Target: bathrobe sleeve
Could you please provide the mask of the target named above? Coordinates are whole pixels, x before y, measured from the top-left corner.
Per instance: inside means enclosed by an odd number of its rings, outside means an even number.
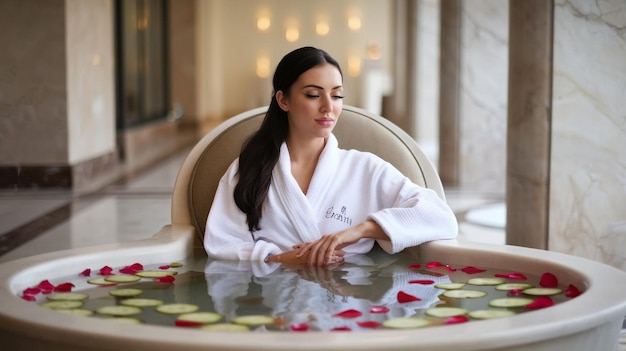
[[[373,213],[368,217],[378,223],[391,240],[378,240],[379,244],[387,253],[397,253],[408,247],[416,246],[425,242],[442,239],[451,239],[456,237],[458,232],[458,226],[456,218],[452,210],[433,190],[421,187],[411,181],[390,164],[382,160],[378,159],[372,175],[371,190],[380,196],[382,210]]]
[[[229,260],[253,260],[262,261],[269,255],[277,254],[282,251],[275,244],[262,240],[255,241],[247,226],[245,214],[236,205],[233,196],[233,191],[237,181],[238,158],[231,165],[220,181],[207,220],[204,239],[204,247],[209,257],[214,259]]]

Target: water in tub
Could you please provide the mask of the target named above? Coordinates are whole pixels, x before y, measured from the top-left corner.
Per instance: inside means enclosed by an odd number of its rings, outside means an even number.
[[[171,266],[167,263],[142,267],[139,271],[173,272],[169,279],[149,277],[133,282],[112,284],[121,269],[128,275],[128,267],[114,267],[111,272],[104,272],[98,267],[92,267],[88,275],[67,277],[49,283],[58,286],[69,282],[74,285],[71,292],[83,292],[89,296],[78,306],[74,305],[70,307],[91,316],[84,318],[110,318],[117,321],[121,313],[103,313],[102,307],[124,305],[128,298],[150,299],[161,305],[182,304],[193,306],[191,310],[167,313],[157,306],[143,306],[119,320],[169,326],[204,327],[206,323],[246,324],[248,330],[265,331],[350,330],[354,331],[391,328],[420,327],[479,321],[484,318],[505,317],[562,302],[575,296],[568,288],[568,282],[548,282],[559,287],[552,290],[541,288],[546,284],[543,279],[519,272],[507,272],[493,268],[457,266],[452,262],[419,262],[409,254],[388,255],[380,250],[369,254],[347,257],[345,264],[335,267],[291,267],[273,266],[245,261],[212,261],[204,257],[187,259],[181,267]],[[220,316],[216,319],[179,323],[182,315],[189,312],[212,312]],[[135,297],[115,297],[111,294],[121,289],[137,289],[139,295]],[[57,293],[33,295],[34,303],[45,303]],[[262,319],[242,320],[237,317],[251,316]],[[104,278],[99,286],[92,284],[99,278]],[[531,292],[528,287],[538,287],[539,291]],[[448,283],[460,283],[454,287]],[[551,303],[544,305],[547,298]]]

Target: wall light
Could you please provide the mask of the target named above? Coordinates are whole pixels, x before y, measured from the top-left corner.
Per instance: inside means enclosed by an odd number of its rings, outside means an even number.
[[[361,71],[361,59],[359,56],[353,55],[348,57],[348,74],[353,77],[358,77]]]
[[[271,25],[271,22],[269,17],[265,16],[260,16],[257,20],[257,28],[261,31],[265,31],[269,29]]]
[[[348,26],[351,30],[356,31],[360,29],[362,24],[361,23],[361,19],[357,16],[350,16],[348,19]]]
[[[286,40],[289,42],[294,42],[298,40],[299,38],[299,29],[296,27],[289,27],[286,29],[285,36]]]
[[[260,78],[265,78],[269,76],[270,74],[270,61],[268,57],[266,56],[258,56],[256,62],[256,75]]]
[[[316,23],[316,33],[321,36],[324,36],[328,34],[330,29],[328,22],[324,21],[320,21]]]

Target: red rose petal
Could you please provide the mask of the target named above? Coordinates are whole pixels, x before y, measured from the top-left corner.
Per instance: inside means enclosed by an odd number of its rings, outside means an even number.
[[[41,289],[42,291],[46,290],[50,290],[50,291],[54,289],[54,285],[49,282],[49,280],[42,280],[37,286],[37,288]]]
[[[512,297],[519,296],[523,293],[523,289],[512,289],[507,292],[507,295]]]
[[[558,287],[558,281],[557,277],[553,274],[548,272],[544,273],[543,273],[540,279],[540,286],[546,288],[554,288]]]
[[[525,309],[527,309],[531,310],[543,308],[553,306],[554,304],[553,300],[549,297],[545,296],[541,296],[537,298],[533,301],[533,302],[525,306]]]
[[[172,283],[175,281],[175,277],[170,275],[170,276],[161,277],[157,278],[154,279],[155,282],[160,283]]]
[[[357,325],[363,328],[378,328],[380,325],[380,323],[376,321],[359,321],[361,322],[357,322]]]
[[[498,277],[510,279],[519,280],[526,280],[527,278],[526,276],[521,273],[514,273],[502,274],[496,273],[495,276]]]
[[[443,266],[444,266],[441,262],[433,261],[429,262],[426,265],[427,268],[437,268]]]
[[[121,273],[133,275],[139,271],[129,266],[127,266],[122,268],[118,271]]]
[[[457,269],[454,268],[447,264],[446,263],[445,268],[450,272],[455,272]]]
[[[195,321],[180,320],[176,319],[178,320],[175,320],[175,325],[181,327],[197,327],[203,325],[203,323]]]
[[[468,274],[473,274],[485,272],[486,270],[478,268],[472,266],[468,266],[461,269],[460,270],[465,273]]]
[[[403,303],[411,302],[416,301],[421,301],[421,299],[417,297],[406,293],[402,291],[400,291],[399,293],[398,291],[397,298],[398,302]]]
[[[346,326],[339,326],[341,327],[336,327],[329,330],[331,331],[351,331],[351,328],[350,328]]]
[[[369,311],[369,312],[374,314],[379,313],[385,313],[389,312],[390,309],[384,306],[372,306]]]
[[[28,301],[36,301],[36,297],[33,295],[24,295],[20,297],[23,298],[21,299]]]
[[[157,267],[162,270],[166,270],[170,268],[170,266],[168,265],[164,265]]]
[[[447,318],[444,322],[444,324],[455,324],[464,323],[469,321],[469,318],[465,316],[455,316]]]
[[[41,293],[41,289],[37,288],[28,288],[23,291],[23,295],[36,295],[40,293]]]
[[[142,264],[138,263],[135,263],[131,265],[128,267],[136,271],[140,271],[144,270],[144,266]]]
[[[362,314],[360,311],[352,309],[348,309],[350,310],[345,310],[341,312],[335,314],[332,316],[343,318],[356,318],[361,316]]]
[[[412,264],[407,267],[410,269],[419,269],[421,268],[421,264],[415,263],[417,264]]]
[[[58,292],[71,292],[72,289],[75,285],[71,283],[68,282],[57,285],[53,290],[53,291]]]
[[[566,289],[564,293],[565,295],[566,296],[572,298],[579,296],[581,293],[579,289],[575,286],[571,284],[566,288]]]
[[[309,325],[306,323],[296,323],[290,325],[290,329],[293,331],[308,331],[309,329]]]
[[[429,280],[426,279],[422,280],[411,280],[410,279],[409,284],[416,284],[427,285],[434,284],[434,282],[433,280]]]
[[[113,268],[112,270],[112,268],[108,266],[104,266],[99,270],[99,274],[105,276],[112,275]]]
[[[87,277],[90,276],[91,272],[91,269],[88,268],[84,270],[80,273],[79,272],[79,276],[83,276]]]

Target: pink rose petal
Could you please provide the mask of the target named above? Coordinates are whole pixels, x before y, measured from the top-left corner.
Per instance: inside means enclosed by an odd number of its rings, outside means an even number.
[[[144,270],[144,266],[142,264],[138,263],[135,263],[131,265],[128,267],[136,271],[140,271]]]
[[[309,325],[306,323],[296,323],[290,325],[290,329],[293,331],[308,331],[309,329]]]
[[[75,285],[71,283],[68,282],[57,285],[53,290],[55,292],[71,292],[72,289]]]
[[[526,276],[521,273],[514,273],[502,274],[496,273],[495,276],[498,277],[510,279],[519,280],[526,280],[527,278]]]
[[[28,288],[23,291],[23,295],[37,295],[41,293],[41,289],[37,288]]]
[[[473,274],[485,272],[486,270],[478,268],[472,266],[468,266],[461,269],[460,270],[465,273],[468,274]]]
[[[79,272],[79,276],[83,276],[87,277],[90,276],[91,272],[91,269],[88,268],[84,270],[80,273]]]
[[[411,280],[410,279],[409,284],[414,284],[427,285],[434,284],[434,281],[432,280],[426,280],[422,279],[424,280]]]
[[[175,281],[175,277],[170,275],[163,277],[155,278],[154,281],[158,283],[172,283]]]
[[[519,296],[523,293],[523,289],[512,289],[507,292],[508,297],[509,296],[514,297]]]
[[[359,321],[361,322],[357,322],[357,324],[359,327],[366,328],[378,328],[380,325],[380,323],[376,321]]]
[[[54,285],[49,282],[49,280],[42,280],[37,286],[37,288],[41,289],[42,291],[46,290],[50,290],[50,291],[54,289]]]
[[[350,330],[352,329],[347,326],[339,326],[341,327],[336,327],[329,330],[331,331],[352,331]]]
[[[545,296],[541,296],[537,298],[533,301],[533,302],[525,306],[525,309],[533,310],[535,309],[539,309],[547,307],[553,306],[554,304],[553,300],[549,297]]]
[[[566,297],[573,298],[579,296],[581,293],[579,289],[575,286],[571,284],[570,284],[566,289],[564,293]]]
[[[168,265],[162,265],[158,267],[158,268],[162,270],[166,270],[170,268],[170,266]]]
[[[108,266],[104,266],[99,270],[99,274],[102,275],[106,276],[114,274],[112,273],[113,269],[112,268]]]
[[[444,266],[441,262],[433,261],[426,263],[426,268],[436,268]]]
[[[444,324],[448,325],[449,324],[455,324],[464,323],[469,321],[469,318],[465,316],[455,316],[447,318],[444,322]]]
[[[203,325],[203,323],[195,321],[191,321],[175,319],[175,325],[181,327],[198,327],[202,325]]]
[[[140,270],[137,270],[129,266],[127,266],[122,268],[118,271],[121,273],[133,275],[137,273]]]
[[[350,310],[345,310],[341,312],[335,314],[332,316],[343,318],[356,318],[361,316],[362,314],[360,311],[352,309],[348,309]]]
[[[546,288],[554,288],[558,287],[558,281],[557,277],[553,274],[548,272],[544,273],[543,273],[540,279],[540,286]]]
[[[421,268],[421,264],[415,263],[417,264],[412,264],[407,267],[410,269],[419,269]]]
[[[399,291],[397,294],[397,299],[399,303],[404,303],[416,301],[421,301],[421,299],[417,297],[406,293],[402,291]]]
[[[390,309],[388,307],[382,306],[372,306],[369,311],[369,312],[374,314],[379,313],[385,313],[389,312]]]

